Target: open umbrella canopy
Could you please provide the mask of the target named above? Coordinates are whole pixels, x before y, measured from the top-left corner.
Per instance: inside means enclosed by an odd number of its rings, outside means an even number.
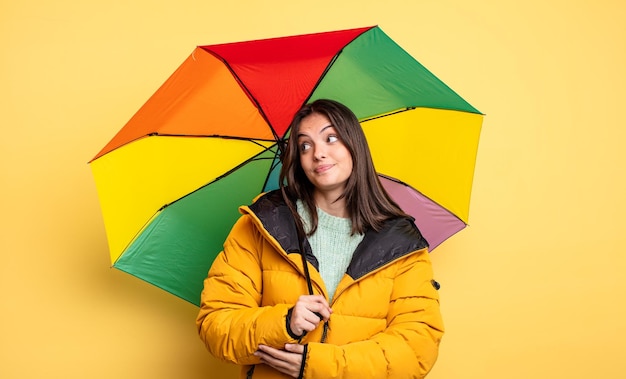
[[[237,206],[250,203],[258,193],[277,188],[280,165],[278,144],[288,136],[290,119],[303,104],[322,97],[337,100],[352,109],[361,122],[383,185],[404,210],[413,216],[432,249],[466,226],[482,114],[436,77],[387,36],[378,26],[355,29],[197,47],[172,75],[90,162],[98,190],[113,266],[154,284],[194,304],[198,305],[204,277],[238,215]]]

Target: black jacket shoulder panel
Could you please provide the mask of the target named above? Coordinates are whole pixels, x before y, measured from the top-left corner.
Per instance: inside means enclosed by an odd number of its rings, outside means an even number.
[[[300,245],[298,242],[298,235],[294,218],[289,208],[282,197],[280,190],[274,190],[263,195],[256,200],[253,204],[249,206],[250,210],[258,217],[266,231],[276,239],[286,253],[300,253]],[[304,250],[306,259],[317,269],[319,268],[318,261],[312,253],[308,240],[305,237],[302,242],[302,246]]]
[[[298,242],[296,229],[293,217],[288,207],[285,203],[279,191],[273,191],[265,194],[258,198],[253,204],[249,206],[250,210],[257,216],[268,233],[272,235],[280,244],[286,252],[290,252],[299,250],[299,246]]]
[[[429,247],[428,244],[415,224],[412,219],[402,218],[387,220],[383,229],[379,232],[369,230],[365,235],[362,241],[354,252],[352,260],[347,270],[347,274],[355,280],[393,261],[414,251]]]

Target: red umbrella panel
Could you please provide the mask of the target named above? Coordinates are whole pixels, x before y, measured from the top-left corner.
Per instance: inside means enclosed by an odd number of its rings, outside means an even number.
[[[286,138],[291,117],[305,103],[322,97],[342,102],[353,110],[361,122],[383,185],[404,210],[413,216],[432,249],[466,226],[482,114],[435,76],[393,41],[378,26],[198,47],[90,162],[98,190],[113,266],[154,284],[194,304],[198,304],[203,279],[237,217],[239,205],[250,203],[258,193],[277,188],[280,165],[278,144]]]

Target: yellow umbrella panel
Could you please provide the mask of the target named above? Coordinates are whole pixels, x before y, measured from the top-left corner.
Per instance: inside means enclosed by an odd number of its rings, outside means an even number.
[[[274,143],[263,141],[251,141],[231,139],[159,136],[150,136],[131,143],[110,152],[90,164],[95,178],[107,232],[111,261],[116,262],[118,258],[160,209],[224,175],[242,163],[267,150]],[[254,190],[262,191],[263,183]]]

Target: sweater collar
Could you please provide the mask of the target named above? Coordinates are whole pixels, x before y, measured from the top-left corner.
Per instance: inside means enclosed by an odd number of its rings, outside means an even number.
[[[413,252],[427,248],[428,244],[412,221],[405,218],[396,218],[386,222],[382,230],[378,232],[371,230],[367,231],[362,241],[354,252],[352,260],[347,270],[348,274],[355,280],[369,273]],[[279,244],[282,249],[288,254],[295,253],[299,254],[300,250],[295,222],[292,214],[283,199],[280,191],[276,189],[261,196],[248,208],[260,221],[262,226]],[[308,241],[305,237],[303,244],[305,257],[314,267],[319,268],[318,262],[312,253]]]

